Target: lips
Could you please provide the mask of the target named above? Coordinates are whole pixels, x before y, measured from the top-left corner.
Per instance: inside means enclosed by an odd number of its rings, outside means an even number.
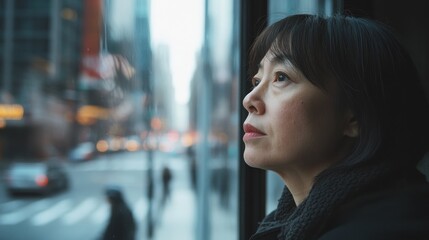
[[[243,127],[245,133],[243,137],[244,142],[245,141],[261,137],[265,135],[267,135],[266,134],[257,128],[250,124],[244,124]]]
[[[252,125],[250,124],[244,124],[243,127],[245,133],[253,133],[264,134],[263,132]]]

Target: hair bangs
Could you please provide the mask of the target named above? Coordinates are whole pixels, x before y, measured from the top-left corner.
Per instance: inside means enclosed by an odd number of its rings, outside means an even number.
[[[322,29],[326,29],[326,24],[323,18],[304,14],[289,17],[270,26],[261,33],[254,43],[251,50],[250,57],[250,76],[255,75],[258,69],[258,65],[269,50],[276,58],[287,60],[303,74],[311,83],[320,88],[326,89],[326,79],[333,74],[329,74],[329,63],[327,54],[323,52],[325,48],[324,46],[326,35]]]
[[[271,48],[281,30],[278,25],[279,24],[275,24],[271,26],[263,30],[263,31],[255,40],[252,46],[251,47],[249,57],[249,74],[250,76],[254,76],[257,72],[258,71],[258,67],[260,63],[266,54]]]

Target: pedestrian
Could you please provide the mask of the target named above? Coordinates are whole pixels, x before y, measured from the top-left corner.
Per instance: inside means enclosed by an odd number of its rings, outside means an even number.
[[[192,188],[196,193],[197,189],[197,167],[198,169],[196,155],[195,150],[195,146],[192,145],[192,146],[187,147],[186,152],[188,158],[189,164],[189,170],[190,180]]]
[[[132,213],[130,209],[125,201],[123,194],[120,188],[116,186],[108,186],[105,191],[106,198],[110,205],[110,216],[106,227],[102,235],[102,240],[134,240],[136,232],[136,223]]]
[[[162,184],[163,188],[162,197],[162,206],[164,206],[167,201],[170,197],[171,191],[171,186],[172,174],[170,169],[168,166],[164,165],[162,169]]]
[[[429,239],[429,189],[424,177],[415,167],[429,146],[429,110],[427,100],[419,81],[418,73],[409,56],[396,38],[391,28],[375,21],[351,16],[323,16],[300,14],[287,17],[267,27],[255,40],[250,53],[250,74],[253,88],[242,101],[248,113],[243,125],[245,146],[244,159],[249,166],[272,171],[280,176],[285,186],[276,209],[265,217],[251,239],[256,240],[280,239],[284,240],[311,239],[333,240],[344,239],[387,239],[391,240],[418,239]]]
[[[222,167],[219,169],[219,173],[217,175],[216,173],[219,183],[219,198],[221,207],[227,210],[229,209],[230,205],[230,185],[231,183],[230,170],[226,163],[224,163]]]

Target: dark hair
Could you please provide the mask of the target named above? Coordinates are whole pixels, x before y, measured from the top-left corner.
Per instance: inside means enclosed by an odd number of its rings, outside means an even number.
[[[341,164],[351,165],[369,160],[374,161],[380,161],[389,160],[397,164],[413,166],[419,161],[429,146],[427,139],[429,132],[428,128],[429,120],[429,109],[426,98],[419,81],[418,73],[410,57],[388,27],[375,21],[348,16],[339,16],[325,17],[313,15],[300,14],[287,17],[266,28],[256,39],[251,49],[250,56],[250,72],[252,76],[256,73],[258,65],[267,52],[271,51],[277,58],[289,60],[311,83],[320,88],[326,90],[329,82],[336,84],[339,91],[337,98],[338,105],[344,109],[350,109],[359,123],[359,135],[352,153]]]
[[[119,204],[124,202],[124,200],[121,187],[114,185],[109,186],[105,187],[105,194],[110,200],[113,204]]]

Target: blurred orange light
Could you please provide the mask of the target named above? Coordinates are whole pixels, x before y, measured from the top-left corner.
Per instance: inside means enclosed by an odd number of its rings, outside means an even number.
[[[5,119],[20,120],[23,118],[24,114],[24,107],[18,104],[0,104],[0,118]]]
[[[162,129],[162,124],[163,126],[162,120],[159,118],[153,118],[151,121],[151,126],[154,130],[158,130]]]
[[[85,105],[85,106],[80,107],[77,112],[76,118],[79,123],[83,125],[89,125],[95,123],[97,119],[105,119],[109,118],[110,114],[110,112],[108,109],[96,106],[89,105]]]
[[[125,148],[129,151],[131,152],[136,151],[139,149],[139,143],[135,140],[128,140],[125,144]]]
[[[195,137],[191,134],[188,133],[183,135],[181,140],[182,144],[184,147],[188,147],[193,145],[195,141]]]
[[[0,128],[2,128],[6,127],[6,121],[5,120],[0,118]]]
[[[81,125],[90,125],[95,123],[96,121],[96,119],[95,118],[91,118],[80,116],[82,115],[78,115],[77,114],[76,119]]]
[[[107,151],[109,146],[108,145],[107,141],[105,140],[99,140],[96,145],[97,150],[100,152],[105,152]]]

